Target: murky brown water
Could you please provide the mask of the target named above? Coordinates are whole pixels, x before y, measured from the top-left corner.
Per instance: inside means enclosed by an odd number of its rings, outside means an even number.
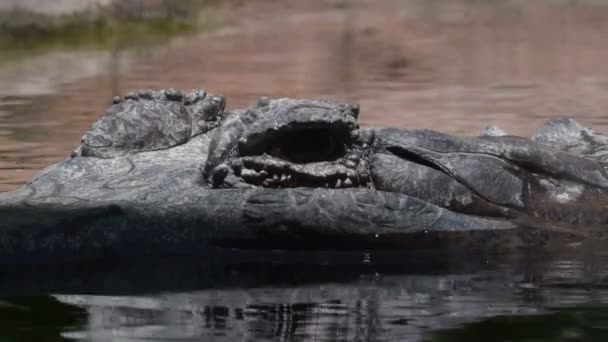
[[[530,134],[548,117],[571,116],[598,130],[608,130],[608,6],[599,1],[413,1],[367,1],[332,1],[318,8],[283,7],[279,9],[246,5],[234,11],[240,24],[212,33],[176,39],[162,46],[123,52],[104,52],[72,53],[52,59],[25,60],[16,65],[0,68],[0,192],[14,189],[48,164],[62,160],[77,145],[81,135],[109,104],[111,96],[142,88],[202,88],[227,95],[229,108],[246,106],[262,95],[333,99],[361,103],[363,125],[429,128],[460,134],[475,134],[486,125],[496,124],[514,134]]]

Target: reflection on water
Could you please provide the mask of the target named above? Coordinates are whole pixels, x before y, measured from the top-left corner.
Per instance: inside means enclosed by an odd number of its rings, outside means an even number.
[[[433,128],[454,133],[474,134],[488,124],[496,124],[515,134],[531,134],[544,119],[559,116],[572,116],[599,130],[608,131],[608,117],[604,115],[608,105],[608,44],[608,4],[592,0],[536,2],[520,1],[489,1],[387,0],[375,1],[338,1],[318,1],[326,5],[297,7],[246,4],[234,10],[243,23],[232,28],[174,40],[164,45],[126,53],[100,53],[96,56],[61,58],[49,56],[48,63],[39,63],[0,73],[0,191],[13,189],[49,163],[62,160],[77,144],[81,135],[109,104],[112,95],[142,88],[204,88],[227,95],[230,109],[247,105],[262,95],[330,98],[361,103],[363,125]],[[37,95],[23,80],[39,81],[47,85]]]
[[[269,267],[267,262],[219,264],[188,260],[151,260],[103,266],[56,270],[42,276],[39,270],[15,274],[0,286],[4,298],[0,300],[0,316],[13,317],[10,323],[0,327],[0,336],[10,336],[17,340],[27,340],[34,332],[47,331],[50,337],[94,341],[132,341],[136,340],[187,341],[414,341],[426,340],[447,341],[543,340],[550,341],[604,341],[608,333],[608,266],[604,248],[597,251],[588,248],[583,254],[554,258],[546,256],[507,256],[475,260],[459,260],[428,256],[392,255],[390,264],[332,263],[331,259],[324,265],[303,261]],[[47,291],[57,293],[51,296],[30,296]]]

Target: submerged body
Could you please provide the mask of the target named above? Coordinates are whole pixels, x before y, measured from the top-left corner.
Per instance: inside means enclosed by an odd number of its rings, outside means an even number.
[[[184,94],[172,90],[164,92],[140,92],[118,100],[89,130],[69,160],[49,167],[20,190],[0,195],[0,258],[3,262],[62,260],[115,256],[177,253],[200,256],[217,248],[249,248],[266,249],[289,248],[378,248],[467,250],[547,246],[585,233],[571,225],[590,225],[601,230],[608,219],[608,178],[605,168],[608,152],[608,139],[567,119],[548,122],[533,139],[502,135],[501,130],[491,130],[479,137],[457,137],[427,130],[407,130],[390,128],[360,129],[357,123],[359,107],[327,101],[262,99],[250,108],[224,113],[225,99],[201,91]]]

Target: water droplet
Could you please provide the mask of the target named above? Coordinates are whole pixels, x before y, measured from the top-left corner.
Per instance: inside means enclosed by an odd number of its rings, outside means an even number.
[[[371,258],[370,253],[367,253],[367,252],[363,254],[363,264],[370,264],[371,262]]]

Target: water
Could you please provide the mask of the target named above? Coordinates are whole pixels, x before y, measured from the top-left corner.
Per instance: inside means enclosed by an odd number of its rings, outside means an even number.
[[[525,255],[461,259],[429,255],[369,255],[369,263],[356,262],[358,255],[333,254],[300,256],[271,256],[284,263],[271,263],[267,260],[216,263],[208,260],[145,260],[84,266],[70,265],[57,269],[20,270],[1,283],[0,292],[6,296],[0,300],[0,334],[13,341],[35,340],[42,335],[48,340],[129,341],[143,340],[170,341],[492,341],[604,341],[608,334],[608,269],[605,249],[586,245],[585,252],[556,257],[545,255]]]
[[[0,66],[0,192],[15,189],[48,164],[65,159],[90,124],[104,112],[113,95],[143,88],[202,88],[228,96],[228,108],[247,106],[260,96],[321,98],[360,103],[362,125],[431,128],[457,134],[474,134],[491,123],[515,134],[529,135],[547,118],[569,116],[599,131],[608,132],[608,43],[608,6],[600,1],[390,1],[332,1],[274,6],[264,1],[247,3],[229,11],[236,23],[215,32],[176,38],[162,45],[118,51],[55,51]],[[408,341],[426,340],[447,341],[474,340],[605,341],[608,333],[606,246],[584,244],[548,255],[463,258],[402,255],[382,258],[374,254],[305,256],[299,261],[278,255],[257,263],[174,260],[123,261],[108,264],[4,271],[0,274],[0,339],[21,341],[56,340],[127,341],[132,340],[188,341],[193,340],[234,341]],[[293,264],[272,264],[281,260],[293,260]]]

